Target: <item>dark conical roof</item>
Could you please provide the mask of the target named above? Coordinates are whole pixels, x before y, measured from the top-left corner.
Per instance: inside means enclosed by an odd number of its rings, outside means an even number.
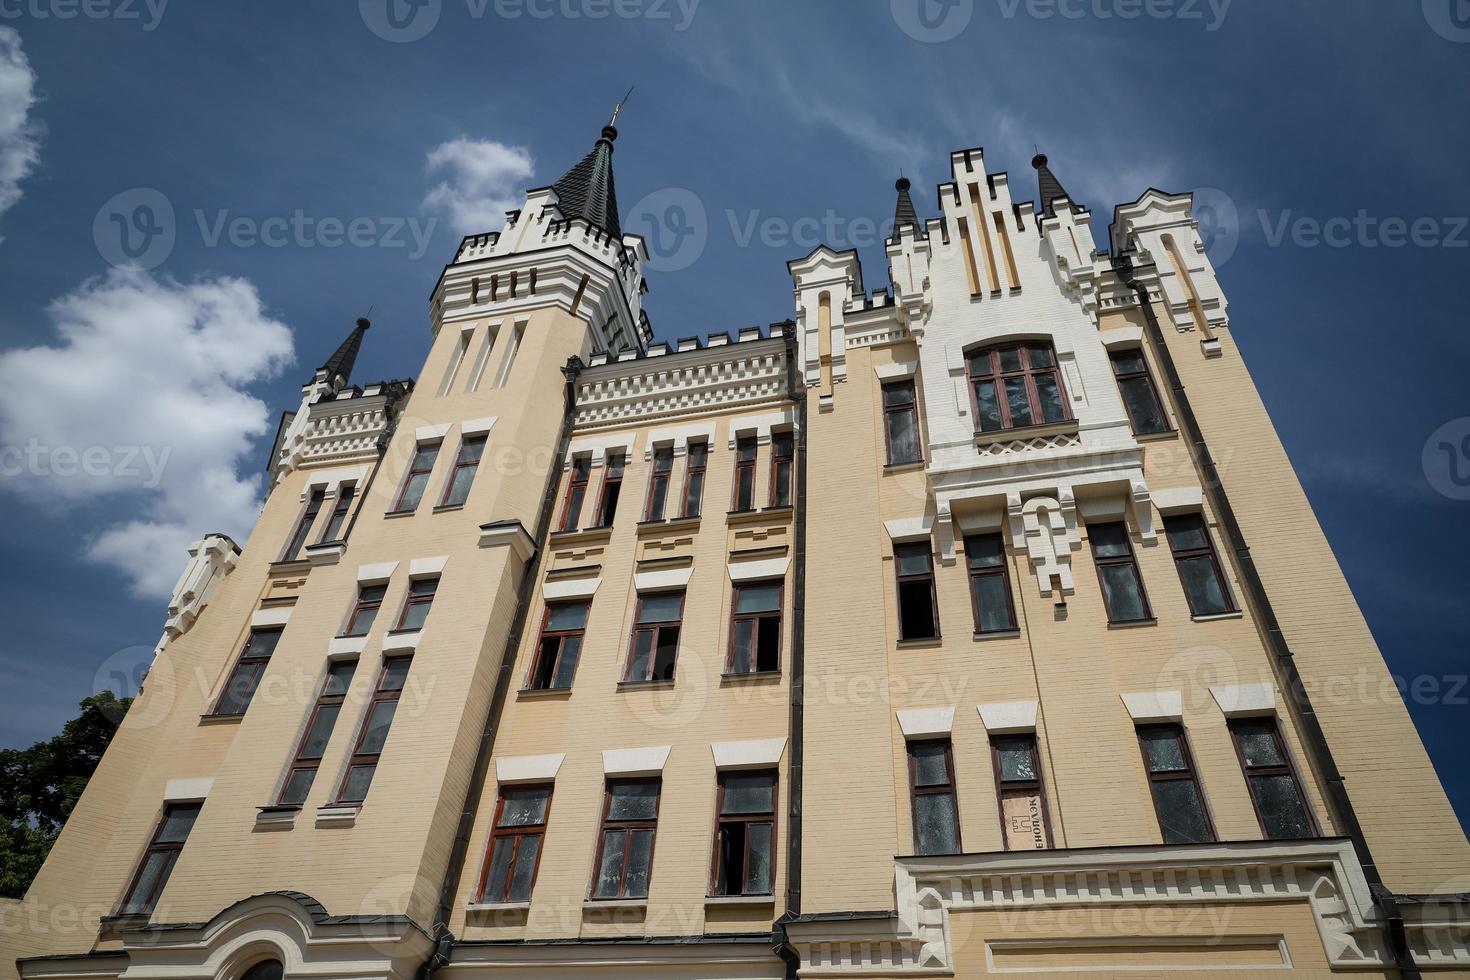
[[[896,183],[895,187],[898,192],[894,221],[894,238],[898,237],[902,228],[906,226],[914,229],[916,237],[925,237],[923,226],[919,220],[909,192],[911,184],[907,178],[901,177]]]
[[[612,166],[613,143],[617,136],[617,129],[610,125],[602,129],[602,134],[591,151],[553,185],[560,211],[566,219],[581,218],[617,239],[622,237]]]
[[[1039,191],[1043,213],[1047,216],[1055,216],[1054,203],[1061,198],[1065,198],[1074,205],[1075,210],[1076,204],[1049,168],[1047,156],[1039,153],[1033,157],[1032,164],[1038,173]]]
[[[319,370],[318,375],[333,383],[339,376],[344,385],[348,382],[361,346],[364,334],[371,324],[365,316],[357,320],[355,328]]]

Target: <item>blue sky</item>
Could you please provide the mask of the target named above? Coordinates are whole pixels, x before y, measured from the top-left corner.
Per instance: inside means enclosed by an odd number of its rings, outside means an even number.
[[[190,3],[185,0],[0,0],[0,445],[7,468],[0,480],[0,590],[8,624],[0,639],[0,746],[46,737],[115,670],[133,670],[156,640],[190,532],[249,529],[276,416],[299,399],[299,386],[370,305],[375,324],[357,368],[359,381],[413,374],[425,350],[427,295],[464,231],[493,230],[524,187],[549,183],[587,151],[615,101],[634,84],[614,158],[626,228],[650,235],[665,271],[651,273],[650,318],[662,338],[784,319],[793,311],[785,263],[821,241],[862,251],[869,286],[883,285],[881,235],[900,170],[913,179],[920,213],[932,216],[949,149],[984,145],[990,168],[1009,170],[1019,199],[1035,194],[1029,159],[1038,144],[1105,242],[1112,208],[1152,185],[1173,191],[1207,187],[1213,255],[1231,303],[1232,329],[1391,667],[1415,686],[1410,708],[1462,817],[1470,815],[1470,777],[1459,760],[1470,725],[1465,554],[1470,553],[1470,414],[1464,381],[1470,214],[1470,5],[1463,0],[1274,2],[1239,0],[440,0],[352,2]],[[29,446],[101,447],[95,474],[67,458],[16,455]],[[120,220],[149,272],[122,275]]]

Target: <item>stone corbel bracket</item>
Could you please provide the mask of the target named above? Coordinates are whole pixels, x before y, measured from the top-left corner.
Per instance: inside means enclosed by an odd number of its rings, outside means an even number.
[[[1072,551],[1080,545],[1075,502],[1071,487],[1059,487],[1055,496],[1033,496],[1023,503],[1019,493],[1013,491],[1007,495],[1007,509],[1014,548],[1027,554],[1035,571],[1041,596],[1051,596],[1056,588],[1064,594],[1070,594],[1074,588],[1070,559]]]

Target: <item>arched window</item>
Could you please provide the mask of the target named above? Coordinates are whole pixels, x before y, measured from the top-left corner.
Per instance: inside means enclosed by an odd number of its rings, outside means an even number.
[[[1045,341],[1022,341],[975,350],[968,353],[968,368],[978,431],[985,432],[1065,421],[1070,418],[1070,409],[1058,375],[1056,355],[1051,344]]]
[[[283,965],[279,959],[267,959],[254,964],[246,970],[240,980],[283,980],[284,972]]]

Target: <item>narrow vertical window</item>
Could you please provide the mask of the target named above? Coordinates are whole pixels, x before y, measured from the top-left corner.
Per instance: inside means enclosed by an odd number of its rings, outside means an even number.
[[[793,465],[794,459],[794,439],[792,431],[773,433],[772,442],[771,483],[769,498],[771,507],[780,508],[790,507],[792,502]]]
[[[681,592],[643,594],[639,595],[624,682],[664,681],[673,679],[683,612],[685,593]]]
[[[589,604],[585,601],[549,604],[544,615],[542,629],[527,686],[531,690],[565,690],[570,688],[576,669],[585,633]]]
[[[299,558],[324,502],[325,488],[320,485],[312,488],[306,505],[297,522],[281,556],[281,561],[293,561]]]
[[[540,859],[552,793],[551,785],[534,786],[506,786],[501,791],[496,810],[494,828],[477,892],[478,901],[489,903],[521,903],[529,901]]]
[[[597,527],[607,528],[613,525],[619,500],[626,463],[626,453],[616,452],[607,455],[598,508]]]
[[[882,389],[885,441],[887,453],[887,464],[893,466],[919,462],[921,458],[914,380],[908,379],[883,385]]]
[[[244,713],[252,700],[265,670],[282,634],[282,627],[252,629],[232,671],[216,703],[214,713],[218,715],[238,715]]]
[[[660,521],[664,519],[673,465],[673,446],[662,446],[654,449],[648,494],[644,517],[644,521]]]
[[[606,785],[603,816],[592,895],[596,899],[640,899],[647,898],[660,798],[660,780],[610,780]]]
[[[1193,617],[1219,615],[1235,611],[1233,600],[1202,514],[1181,514],[1164,517],[1165,531]]]
[[[1316,823],[1309,809],[1275,718],[1232,719],[1229,725],[1262,830],[1267,839],[1292,839],[1316,836]]]
[[[1047,342],[1028,342],[978,350],[968,354],[968,366],[977,430],[982,432],[1064,421],[1069,417],[1069,407],[1059,379],[1055,351]]]
[[[376,687],[361,729],[352,752],[337,802],[343,804],[356,804],[364,800],[376,772],[406,680],[412,657],[401,656],[386,658],[383,662]]]
[[[1090,525],[1088,529],[1093,553],[1102,589],[1109,623],[1148,621],[1152,616],[1125,523],[1116,523]]]
[[[995,736],[991,741],[993,766],[996,775],[1003,836],[1007,850],[1047,849],[1050,845],[1049,824],[1042,773],[1035,734]]]
[[[757,440],[755,436],[738,436],[736,446],[736,464],[732,505],[732,512],[746,512],[754,509],[754,494],[757,451]]]
[[[960,853],[961,848],[953,763],[949,739],[909,742],[907,748],[915,851],[920,855]]]
[[[319,539],[319,543],[335,542],[340,541],[356,492],[355,483],[344,483],[340,485],[335,503],[328,520]]]
[[[704,484],[708,458],[709,444],[704,442],[696,443],[690,442],[688,449],[683,497],[682,517],[700,517]]]
[[[445,507],[463,506],[466,501],[472,484],[480,464],[487,439],[484,435],[463,437],[448,480],[440,506]]]
[[[577,528],[587,491],[590,475],[591,461],[589,456],[577,456],[572,460],[561,518],[558,530],[571,531]]]
[[[783,589],[783,582],[743,583],[736,585],[732,601],[732,621],[728,672],[735,675],[777,671],[779,667]]]
[[[394,513],[410,512],[416,509],[422,497],[440,451],[440,444],[436,442],[416,445],[413,457],[393,509]]]
[[[965,536],[964,543],[976,633],[986,633],[1010,631],[1017,628],[1013,598],[1009,576],[1009,566],[1002,534],[995,533]]]
[[[897,586],[900,640],[933,639],[940,635],[935,582],[930,544],[926,541],[894,544],[894,558]]]
[[[167,805],[125,894],[119,912],[125,915],[144,915],[152,912],[199,814],[202,803],[175,803]]]
[[[774,841],[777,776],[775,772],[730,772],[720,774],[717,797],[717,822],[711,894],[716,896],[769,895],[773,892],[774,872]]]
[[[1142,348],[1110,352],[1111,366],[1132,427],[1135,434],[1151,434],[1171,431],[1169,423],[1156,387],[1147,366]]]
[[[344,627],[343,636],[364,636],[370,631],[383,602],[387,588],[386,584],[365,584],[359,586],[357,597]]]
[[[356,665],[356,661],[338,661],[330,664],[322,689],[312,709],[277,802],[283,805],[300,805],[304,804],[319,768],[325,749],[338,717]]]
[[[394,628],[394,632],[414,632],[422,629],[434,599],[439,582],[437,578],[411,579],[405,600]]]
[[[494,388],[503,388],[508,382],[518,350],[523,338],[526,324],[522,321],[515,324],[507,336],[506,345],[506,350],[502,358],[495,382]]]
[[[1205,806],[1192,758],[1182,726],[1174,724],[1140,726],[1137,731],[1154,804],[1164,843],[1195,843],[1213,841],[1216,837]]]

